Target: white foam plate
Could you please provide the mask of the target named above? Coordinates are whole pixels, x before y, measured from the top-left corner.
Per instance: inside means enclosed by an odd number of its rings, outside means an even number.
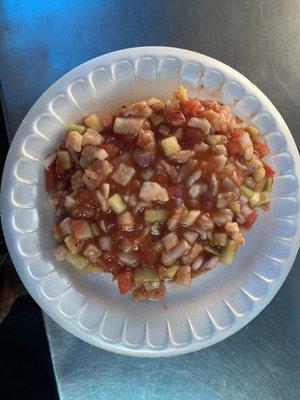
[[[68,331],[89,343],[107,350],[129,355],[155,357],[176,355],[194,351],[219,342],[240,329],[250,321],[269,303],[284,281],[294,261],[299,245],[299,156],[291,134],[281,116],[264,94],[242,75],[231,68],[209,57],[185,50],[165,47],[143,47],[118,51],[94,59],[74,69],[60,79],[43,94],[26,116],[19,128],[10,148],[5,167],[2,185],[2,222],[10,254],[21,279],[31,295],[47,314]],[[116,283],[112,283],[110,276],[100,273],[87,274],[76,270],[66,263],[58,263],[51,254],[55,244],[52,234],[52,227],[55,216],[47,201],[43,177],[43,160],[55,147],[58,140],[63,136],[65,126],[93,112],[109,112],[121,105],[153,96],[169,97],[176,86],[184,82],[192,96],[213,96],[232,106],[232,110],[241,118],[258,126],[265,137],[271,150],[268,161],[276,170],[270,213],[262,212],[252,230],[246,234],[246,245],[239,249],[235,263],[230,266],[222,265],[194,280],[190,289],[169,284],[165,301],[135,303],[129,295],[120,297]]]

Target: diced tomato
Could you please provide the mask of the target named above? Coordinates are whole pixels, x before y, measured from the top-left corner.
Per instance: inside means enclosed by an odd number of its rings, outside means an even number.
[[[161,185],[162,186],[167,186],[169,182],[169,178],[168,174],[164,171],[162,170],[158,170],[160,171],[157,171],[152,179],[152,181],[153,181]]]
[[[152,242],[149,235],[148,235],[142,239],[139,243],[139,249],[141,256],[141,262],[148,266],[152,266],[156,265],[157,255],[152,248]]]
[[[210,109],[209,110],[205,110],[200,112],[198,116],[206,119],[210,122],[212,122],[214,119],[219,117],[219,114],[214,111],[215,110]]]
[[[182,101],[181,103],[181,107],[182,111],[185,116],[193,116],[195,117],[200,115],[198,114],[205,110],[204,106],[202,104],[199,99],[188,99],[190,100]]]
[[[200,143],[204,136],[204,134],[202,130],[197,128],[190,127],[186,127],[184,130],[183,141],[186,146],[192,146],[198,143]]]
[[[240,145],[238,141],[234,140],[230,140],[227,144],[227,149],[231,156],[232,155],[236,155],[241,153],[242,151],[241,145]]]
[[[268,144],[260,143],[254,143],[253,146],[255,150],[259,153],[260,157],[263,157],[269,154],[269,149],[267,145]]]
[[[256,220],[258,215],[257,214],[255,210],[254,212],[247,217],[245,221],[244,226],[246,229],[250,229]]]
[[[131,272],[129,271],[125,271],[121,273],[119,273],[117,275],[117,279],[119,290],[121,295],[123,295],[133,289],[133,277]]]
[[[232,139],[236,139],[240,137],[243,133],[244,132],[243,129],[237,129],[233,130],[231,133],[230,131],[230,136]]]
[[[184,114],[180,111],[176,111],[168,114],[167,118],[169,123],[174,126],[179,126],[184,124],[186,120]]]
[[[203,211],[208,212],[213,210],[214,208],[214,203],[213,199],[212,199],[205,197],[204,197],[201,202],[201,207]]]
[[[268,178],[269,178],[273,177],[276,171],[273,168],[267,164],[263,164],[265,171],[267,179]]]
[[[118,147],[110,143],[104,143],[101,147],[107,152],[110,159],[112,159],[116,157],[116,156],[119,152],[120,151]]]
[[[46,190],[49,192],[51,192],[54,188],[56,186],[57,180],[57,176],[54,170],[55,169],[46,169],[45,172],[45,178]]]

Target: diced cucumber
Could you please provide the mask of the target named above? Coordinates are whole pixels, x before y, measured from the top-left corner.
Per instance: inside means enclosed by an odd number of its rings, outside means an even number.
[[[239,202],[237,201],[230,203],[230,205],[229,206],[233,213],[238,214],[241,212],[241,206]]]
[[[156,269],[151,269],[147,270],[141,267],[137,267],[135,270],[135,274],[134,276],[135,282],[135,286],[138,287],[142,284],[145,283],[159,283],[159,279],[158,272]]]
[[[253,196],[249,199],[250,208],[251,207],[253,207],[257,206],[260,201],[261,193],[257,192],[254,192]]]
[[[147,170],[140,172],[140,174],[143,180],[148,181],[152,178],[155,172],[155,171],[151,169],[147,169]]]
[[[213,238],[214,243],[216,246],[220,246],[222,247],[226,246],[227,241],[227,237],[226,233],[219,232],[215,232],[217,233],[214,233]]]
[[[81,270],[82,270],[88,266],[89,262],[90,261],[86,258],[82,256],[75,254],[68,253],[66,257],[66,260],[73,265],[76,269]]]
[[[237,243],[233,240],[229,239],[227,242],[226,246],[221,250],[220,255],[220,261],[226,264],[230,264],[233,262],[235,255],[237,247]]]
[[[85,126],[76,124],[69,124],[67,127],[66,131],[68,132],[75,131],[79,132],[82,135],[86,132],[87,128]]]
[[[156,208],[158,209],[147,209],[146,208],[144,217],[146,223],[152,223],[166,220],[167,216],[167,214],[166,210]]]
[[[260,199],[258,203],[257,202],[257,207],[261,206],[262,205],[270,202],[270,192],[264,191],[260,193]]]
[[[108,202],[114,212],[118,215],[119,215],[127,208],[126,204],[120,194],[116,193],[108,199]]]
[[[181,150],[181,148],[175,136],[171,136],[162,140],[161,143],[162,148],[166,156],[169,156],[174,154]]]
[[[254,155],[254,151],[253,146],[248,146],[244,151],[244,157],[246,161],[248,161],[252,160],[252,159]]]
[[[72,167],[72,162],[70,154],[68,151],[59,151],[57,155],[56,165],[60,171],[66,171],[71,169]]]
[[[157,240],[159,241],[154,242],[152,246],[153,250],[158,253],[162,251],[163,249],[164,251],[164,246],[162,241],[161,240]]]
[[[267,180],[264,190],[268,192],[271,192],[272,190],[273,182],[273,178],[267,178]]]
[[[203,247],[204,251],[208,252],[207,253],[215,255],[219,255],[219,251],[213,247],[207,244],[206,243]]]
[[[164,117],[162,115],[158,114],[152,114],[149,118],[151,124],[155,127],[156,127],[162,123],[164,122]]]
[[[259,192],[263,191],[266,184],[266,180],[267,182],[266,178],[263,178],[262,180],[256,183],[255,187],[255,191]]]
[[[96,114],[92,114],[84,119],[84,122],[87,127],[94,130],[99,132],[101,129],[101,123],[98,116]]]
[[[253,177],[257,183],[258,182],[259,182],[265,178],[265,170],[263,167],[258,169],[253,173]]]
[[[241,185],[240,190],[241,194],[242,194],[248,198],[249,200],[253,195],[254,193],[255,192],[246,186],[245,185]]]
[[[173,279],[175,276],[179,268],[179,266],[173,266],[166,269],[166,275],[168,279]]]
[[[86,272],[95,272],[99,271],[99,268],[96,266],[90,263],[85,267],[84,267],[83,271]]]
[[[261,135],[259,130],[253,125],[249,125],[244,129],[250,134],[251,139],[255,142],[256,141],[260,138]]]
[[[207,142],[211,145],[215,145],[219,144],[222,140],[223,136],[221,135],[208,135],[207,138]]]

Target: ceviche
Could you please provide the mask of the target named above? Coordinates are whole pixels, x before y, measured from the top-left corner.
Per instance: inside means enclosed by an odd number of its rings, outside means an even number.
[[[215,267],[220,262],[231,265],[239,246],[245,244],[244,231],[251,228],[257,217],[258,207],[268,211],[273,180],[274,170],[262,160],[270,151],[257,128],[242,121],[231,112],[229,107],[216,101],[189,98],[184,87],[180,86],[174,90],[173,99],[165,100],[154,98],[123,106],[113,115],[88,115],[81,124],[72,124],[68,126],[64,137],[53,154],[45,159],[45,178],[47,190],[50,194],[50,201],[58,216],[54,228],[54,236],[58,243],[53,255],[60,261],[66,260],[76,268],[85,271],[107,271],[116,280],[121,294],[132,292],[134,299],[162,299],[165,294],[165,282],[173,281],[181,285],[190,286],[193,277]]]

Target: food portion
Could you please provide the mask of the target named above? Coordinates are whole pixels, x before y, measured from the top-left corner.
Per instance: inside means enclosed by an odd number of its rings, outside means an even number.
[[[45,159],[45,175],[47,191],[51,193],[51,202],[58,216],[54,229],[54,236],[58,243],[53,255],[60,261],[66,260],[81,271],[108,271],[117,282],[121,295],[132,291],[134,299],[162,299],[165,294],[165,282],[173,281],[181,285],[190,286],[192,277],[216,267],[219,262],[231,265],[239,246],[245,244],[244,231],[251,228],[258,216],[257,208],[268,210],[273,179],[275,171],[262,160],[270,152],[258,129],[239,120],[228,107],[215,101],[188,98],[186,89],[181,85],[173,92],[173,99],[165,100],[153,98],[122,107],[113,115],[90,115],[80,124],[69,124],[65,136],[58,146],[56,151]]]

